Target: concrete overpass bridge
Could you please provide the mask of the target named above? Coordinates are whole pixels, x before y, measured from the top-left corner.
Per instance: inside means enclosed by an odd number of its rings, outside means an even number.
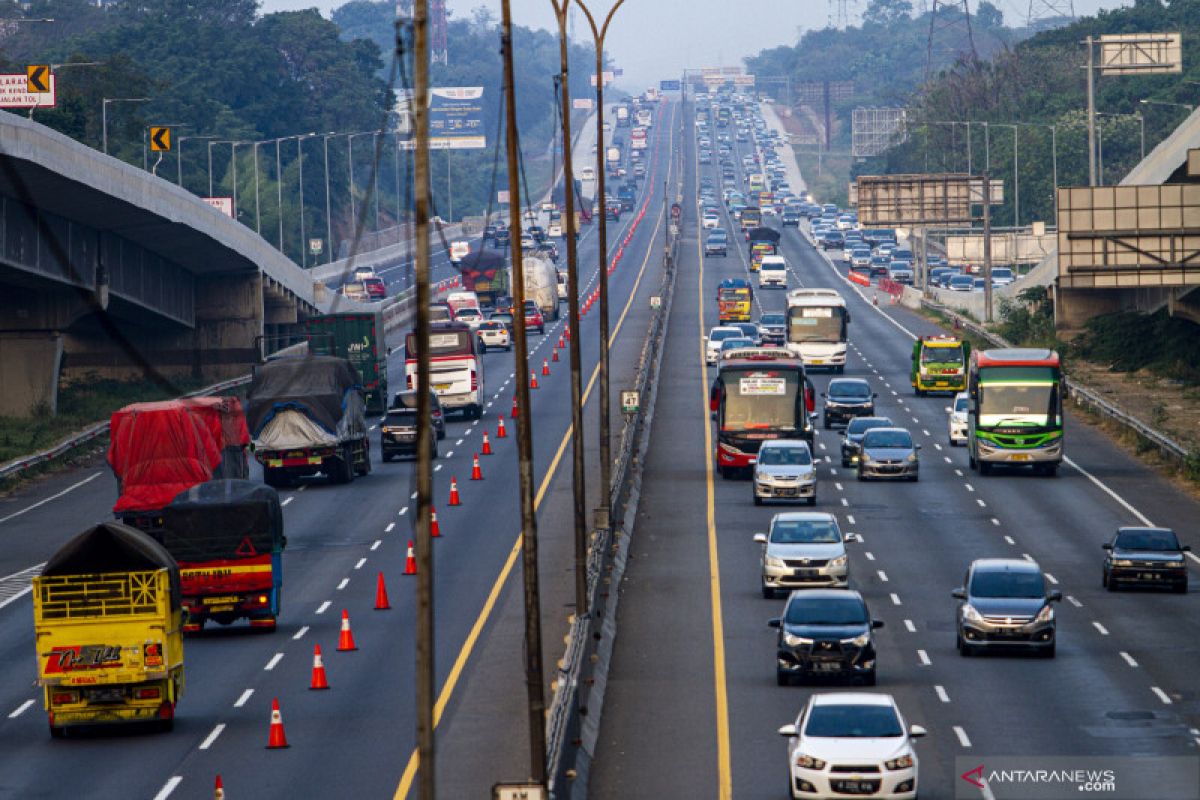
[[[0,415],[25,415],[38,406],[55,407],[58,383],[99,377],[124,379],[156,376],[168,380],[185,376],[217,380],[246,373],[261,357],[260,343],[284,337],[304,318],[328,310],[331,300],[306,272],[255,233],[175,185],[83,145],[44,126],[12,114],[0,113],[0,386]]]

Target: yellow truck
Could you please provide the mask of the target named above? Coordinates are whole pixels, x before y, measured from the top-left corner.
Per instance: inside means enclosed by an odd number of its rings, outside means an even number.
[[[101,523],[76,536],[52,556],[32,585],[39,686],[43,688],[51,735],[59,739],[69,727],[142,722],[167,730],[172,729],[176,705],[184,689],[181,582],[178,565],[169,553],[149,536],[122,523]]]

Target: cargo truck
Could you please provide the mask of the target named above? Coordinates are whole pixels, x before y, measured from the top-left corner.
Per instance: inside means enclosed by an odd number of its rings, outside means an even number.
[[[481,250],[466,257],[458,266],[461,271],[463,286],[467,290],[474,291],[483,306],[494,306],[498,297],[510,294],[510,284],[506,257],[497,251]]]
[[[99,523],[71,539],[48,560],[40,575],[32,579],[32,589],[38,686],[42,687],[51,736],[59,739],[72,726],[149,722],[164,730],[172,729],[176,706],[184,690],[181,587],[178,565],[168,552],[149,536],[120,522]]]
[[[281,608],[282,572],[282,552],[286,542],[281,504],[276,489],[249,480],[213,480],[180,493],[163,511],[163,529],[153,537],[179,562],[185,633],[198,633],[209,619],[224,626],[245,618],[253,630],[274,631]]]
[[[558,280],[556,266],[548,259],[526,255],[523,259],[525,294],[525,299],[535,302],[546,320],[557,320],[559,315]]]
[[[306,320],[304,329],[310,353],[314,355],[334,356],[348,360],[358,371],[365,394],[366,410],[370,413],[384,413],[388,400],[386,335],[382,311],[369,311],[328,314]]]
[[[616,120],[617,127],[629,127],[631,118],[628,106],[622,105],[618,105],[615,110]]]
[[[348,360],[332,356],[309,356],[274,359],[257,366],[253,372],[248,398],[248,420],[256,458],[263,466],[264,482],[273,487],[292,485],[300,478],[322,473],[333,483],[349,483],[358,475],[368,475],[371,466],[363,391],[357,371]]]

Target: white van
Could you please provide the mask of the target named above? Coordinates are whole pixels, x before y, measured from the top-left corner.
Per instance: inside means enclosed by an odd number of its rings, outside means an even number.
[[[567,272],[562,270],[557,270],[557,294],[560,302],[569,299],[569,285]]]
[[[776,255],[767,255],[762,258],[759,269],[759,288],[764,289],[770,287],[774,287],[787,290],[787,265],[784,257]]]

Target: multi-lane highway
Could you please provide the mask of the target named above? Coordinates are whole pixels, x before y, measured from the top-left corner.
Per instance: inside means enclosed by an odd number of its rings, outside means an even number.
[[[946,397],[915,397],[907,381],[913,336],[940,332],[930,321],[846,282],[843,269],[812,247],[805,231],[786,228],[781,241],[792,287],[835,287],[847,300],[852,318],[847,375],[867,379],[879,396],[876,412],[911,430],[922,449],[920,483],[861,483],[839,463],[837,431],[817,430],[819,505],[863,541],[850,545],[850,582],[885,626],[877,632],[878,685],[870,690],[892,694],[908,720],[930,731],[917,745],[922,799],[956,797],[961,773],[994,756],[1196,756],[1200,741],[1198,593],[1108,592],[1101,589],[1101,546],[1120,525],[1152,524],[1173,527],[1192,548],[1200,548],[1200,503],[1125,453],[1075,414],[1067,416],[1067,461],[1056,479],[1009,472],[982,477],[968,468],[965,452],[947,443]],[[716,321],[715,286],[725,277],[748,277],[745,244],[733,233],[729,258],[704,258],[695,206],[685,208],[683,248],[651,444],[622,599],[616,647],[591,787],[596,798],[657,797],[788,797],[785,741],[777,734],[814,691],[844,691],[847,686],[776,686],[775,633],[765,622],[780,613],[784,600],[764,600],[759,592],[760,546],[751,541],[783,507],[754,507],[748,481],[715,478],[707,397],[714,371],[704,365],[702,338]],[[961,657],[955,649],[955,590],[972,560],[986,555],[1035,560],[1065,600],[1058,606],[1058,657]],[[685,195],[695,198],[700,171],[690,121],[685,142]],[[756,311],[782,311],[785,293],[756,290]],[[830,376],[813,373],[818,393]],[[1190,558],[1193,588],[1200,572]],[[1174,796],[1165,782],[1158,797]]]
[[[0,797],[212,797],[214,777],[221,773],[229,797],[404,797],[415,774],[413,579],[401,575],[413,524],[413,473],[411,463],[380,463],[376,452],[373,473],[346,486],[329,486],[318,480],[282,493],[288,547],[284,554],[283,610],[277,632],[262,636],[243,629],[210,629],[186,642],[186,690],[173,733],[155,735],[125,730],[51,741],[37,688],[28,574],[69,537],[109,515],[117,487],[102,461],[61,473],[0,501]],[[523,631],[517,541],[520,526],[514,421],[509,416],[516,380],[511,353],[487,354],[484,380],[490,401],[481,422],[450,421],[433,477],[441,535],[435,546],[436,639],[440,797],[482,797],[496,781],[526,777],[528,752],[524,727]],[[530,341],[530,364],[536,365],[540,387],[531,394],[539,517],[546,676],[552,678],[573,599],[568,350],[541,376],[564,328],[561,321]],[[637,207],[647,212],[635,226],[636,212],[609,224],[609,260],[630,230],[634,231],[611,278],[613,388],[630,382],[648,319],[649,296],[657,289],[664,232],[662,187],[671,174],[679,105],[663,103],[651,135],[650,165]],[[597,310],[582,320],[590,506],[596,505],[596,418]],[[580,282],[589,293],[597,283],[597,229],[585,227],[580,246]],[[279,698],[290,749],[266,750],[271,699]],[[315,644],[322,646],[331,692],[308,691]],[[351,653],[335,652],[342,609],[348,610],[359,650]],[[482,457],[483,483],[467,480],[486,430],[496,454]],[[377,573],[385,574],[392,610],[373,611]],[[403,348],[388,361],[391,385],[403,385]],[[453,509],[446,505],[451,476],[457,477],[463,505]],[[496,438],[497,418],[505,415],[509,439]]]

